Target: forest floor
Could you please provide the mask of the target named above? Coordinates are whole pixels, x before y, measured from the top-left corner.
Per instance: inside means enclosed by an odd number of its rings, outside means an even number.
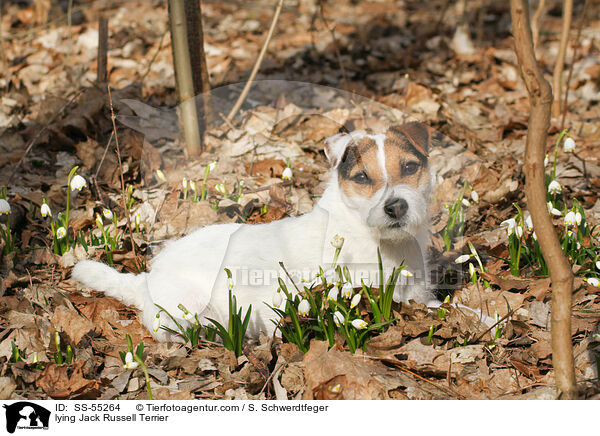
[[[252,94],[233,122],[222,122],[256,60],[272,17],[272,2],[203,2],[206,53],[218,122],[207,130],[204,153],[197,159],[187,159],[181,150],[174,107],[176,99],[166,1],[76,2],[68,26],[67,13],[54,4],[47,17],[25,2],[4,2],[1,11],[0,186],[6,186],[11,213],[0,217],[4,233],[9,223],[15,249],[0,239],[0,399],[148,399],[142,369],[124,369],[119,352],[127,350],[126,335],[145,344],[145,359],[155,399],[336,399],[555,399],[550,326],[550,281],[534,263],[523,262],[516,276],[510,273],[511,239],[501,223],[525,210],[523,159],[529,104],[513,50],[508,2],[472,1],[463,15],[458,2],[405,0],[385,2],[338,1],[322,10],[312,1],[285,6],[257,80]],[[199,348],[154,341],[131,307],[80,286],[69,275],[74,264],[85,257],[107,262],[106,250],[91,243],[102,236],[95,219],[106,207],[113,212],[116,224],[103,220],[107,232],[121,235],[112,256],[116,269],[138,271],[164,241],[208,224],[234,222],[260,223],[309,212],[323,191],[328,176],[322,141],[343,126],[352,129],[373,128],[408,119],[424,122],[445,136],[430,152],[430,162],[436,182],[431,205],[432,239],[429,251],[439,297],[472,308],[474,312],[446,304],[444,317],[416,303],[394,305],[395,323],[352,355],[342,337],[329,350],[326,342],[313,341],[307,354],[288,342],[263,336],[247,343],[240,358],[217,343],[202,342]],[[553,219],[563,240],[569,231],[563,215],[580,203],[585,218],[577,248],[582,256],[570,253],[574,275],[572,334],[578,387],[584,398],[599,398],[600,290],[591,279],[600,277],[599,233],[600,215],[600,8],[590,3],[576,44],[583,2],[577,2],[564,75],[571,74],[567,111],[552,118],[548,141],[549,171],[563,187],[554,204],[563,206]],[[558,51],[561,20],[559,2],[551,2],[539,23],[538,59],[549,81]],[[96,84],[99,13],[109,17],[109,77],[122,165],[117,156],[107,88]],[[87,240],[87,251],[80,243],[57,255],[50,223],[69,207],[69,238]],[[184,176],[201,186],[206,165],[219,161],[207,180],[208,201],[194,201],[181,191]],[[455,258],[470,253],[469,242],[481,257],[475,281]],[[452,216],[451,209],[465,219],[447,250],[443,239]],[[67,176],[75,165],[88,184],[81,190],[68,193]],[[573,153],[554,146],[564,128],[577,145]],[[73,349],[72,363],[57,363],[54,333],[60,333],[62,355]],[[503,327],[496,338],[474,313],[482,313]],[[518,240],[524,247],[536,244],[527,228]],[[288,158],[294,174],[291,184],[281,179]],[[54,218],[40,215],[45,198]],[[140,224],[127,227],[128,213]]]

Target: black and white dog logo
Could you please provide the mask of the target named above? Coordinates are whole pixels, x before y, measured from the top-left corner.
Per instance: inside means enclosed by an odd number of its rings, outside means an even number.
[[[4,405],[6,417],[6,428],[9,433],[14,433],[17,428],[22,429],[48,429],[51,412],[43,407],[31,402],[21,401],[8,405]]]

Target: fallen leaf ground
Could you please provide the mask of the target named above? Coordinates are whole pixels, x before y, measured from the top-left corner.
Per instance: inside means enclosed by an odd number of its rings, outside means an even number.
[[[319,399],[445,399],[554,398],[549,322],[550,280],[525,273],[513,278],[502,258],[507,258],[507,236],[498,224],[515,213],[513,202],[525,208],[522,161],[529,105],[512,50],[508,6],[502,2],[469,2],[464,17],[472,33],[466,44],[455,31],[461,19],[460,4],[441,2],[335,2],[320,12],[315,2],[286,6],[258,78],[307,82],[349,90],[371,99],[340,107],[324,87],[311,90],[315,106],[329,107],[316,115],[301,111],[284,91],[275,105],[248,105],[233,124],[224,123],[207,131],[207,151],[196,161],[187,161],[179,149],[174,111],[154,112],[147,108],[175,106],[174,80],[165,2],[76,3],[69,29],[64,11],[54,5],[47,18],[25,3],[3,3],[0,127],[0,181],[8,190],[17,253],[1,256],[0,319],[0,398],[112,399],[147,398],[142,371],[124,370],[118,354],[126,348],[125,335],[145,344],[151,385],[156,399],[314,398]],[[120,176],[106,89],[96,86],[97,18],[101,11],[110,17],[109,70],[125,183],[134,187],[132,212],[140,217],[140,230],[134,234],[135,251],[127,234],[113,257],[118,269],[132,271],[165,241],[207,224],[232,221],[263,222],[309,211],[322,191],[327,169],[321,140],[337,131],[340,124],[353,128],[373,127],[401,113],[431,125],[446,136],[430,153],[437,184],[431,208],[433,227],[431,260],[440,277],[439,291],[452,294],[452,301],[508,320],[500,339],[492,342],[486,327],[469,311],[449,307],[444,321],[418,304],[395,306],[399,321],[353,356],[339,343],[328,351],[326,344],[314,342],[306,355],[290,344],[264,337],[248,343],[240,359],[216,343],[192,350],[177,344],[155,343],[139,322],[133,310],[112,299],[80,288],[69,278],[72,265],[87,254],[81,247],[60,257],[52,252],[47,219],[39,215],[43,195],[55,213],[66,208],[66,175],[75,164],[90,184],[72,200],[71,225],[74,231],[92,232],[96,213],[110,207],[118,217],[118,228],[124,231],[126,223],[121,201]],[[564,125],[578,145],[576,155],[559,152],[557,166],[565,198],[580,201],[591,227],[600,223],[600,105],[600,60],[598,6],[593,4],[583,24],[569,90],[569,103]],[[216,88],[245,79],[259,51],[272,14],[269,3],[204,3],[205,40],[212,85]],[[600,290],[576,278],[573,303],[573,335],[577,381],[584,398],[598,397]],[[466,181],[479,193],[480,201],[466,208],[466,228],[451,252],[444,252],[441,233],[448,219],[442,207],[455,199]],[[182,177],[201,179],[205,166],[218,158],[219,163],[208,179],[209,198],[219,198],[216,183],[224,183],[229,193],[243,185],[244,197],[221,201],[218,209],[182,198]],[[538,57],[549,78],[554,64],[560,27],[560,5],[552,2],[541,21]],[[484,257],[490,289],[471,284],[453,260],[466,251],[470,241]],[[74,350],[74,364],[54,364],[54,331]],[[295,168],[292,186],[280,179],[288,157]],[[561,129],[561,116],[551,122],[549,153]],[[24,362],[11,362],[12,342],[24,353]],[[103,250],[90,248],[88,256],[105,261]],[[575,25],[579,22],[583,2],[576,2]],[[574,45],[574,29],[567,58],[569,67]],[[164,172],[167,183],[156,177],[157,168]],[[432,325],[437,328],[430,341],[426,340]],[[31,363],[36,352],[41,365]]]

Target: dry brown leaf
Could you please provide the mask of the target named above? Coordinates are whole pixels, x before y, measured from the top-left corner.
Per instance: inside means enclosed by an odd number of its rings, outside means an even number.
[[[521,294],[517,293],[499,290],[493,290],[489,288],[485,289],[469,284],[465,287],[456,293],[453,301],[464,305],[474,309],[480,309],[486,316],[494,317],[496,311],[501,318],[507,314],[509,310],[516,310],[523,302],[525,298],[525,294]]]
[[[156,400],[194,400],[195,398],[193,394],[186,390],[183,390],[178,392],[174,392],[166,388],[161,388],[155,391],[153,398]]]
[[[498,275],[487,272],[479,272],[480,276],[487,280],[491,283],[499,287],[502,291],[517,290],[522,290],[527,288],[531,282],[531,280],[512,277],[502,277]]]
[[[58,306],[55,310],[51,322],[54,327],[57,331],[64,331],[73,342],[74,345],[77,345],[83,337],[90,332],[93,332],[95,328],[94,323],[88,319],[80,315],[76,312],[63,306]]]
[[[77,362],[74,366],[65,364],[61,365],[55,364],[49,364],[43,371],[40,376],[36,381],[36,386],[43,390],[51,397],[55,399],[96,399],[100,394],[100,389],[101,385],[95,380],[84,379],[82,369],[86,362]]]
[[[283,170],[287,167],[284,161],[280,159],[265,159],[259,161],[250,163],[246,165],[246,169],[248,173],[252,176],[260,175],[265,176],[272,178],[277,178],[281,177]]]
[[[385,385],[374,376],[385,374],[388,370],[379,363],[374,363],[358,355],[353,355],[340,349],[335,346],[329,350],[327,342],[312,340],[309,351],[305,355],[302,363],[306,382],[306,389],[302,399],[316,399],[317,395],[325,399],[325,392],[333,394],[337,392],[336,399],[385,399],[389,397]]]

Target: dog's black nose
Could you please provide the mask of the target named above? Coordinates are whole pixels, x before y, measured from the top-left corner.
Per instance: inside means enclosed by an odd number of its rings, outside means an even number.
[[[392,218],[397,220],[403,217],[406,213],[408,209],[408,205],[405,199],[399,198],[391,198],[386,201],[384,206],[384,210],[387,215]]]

